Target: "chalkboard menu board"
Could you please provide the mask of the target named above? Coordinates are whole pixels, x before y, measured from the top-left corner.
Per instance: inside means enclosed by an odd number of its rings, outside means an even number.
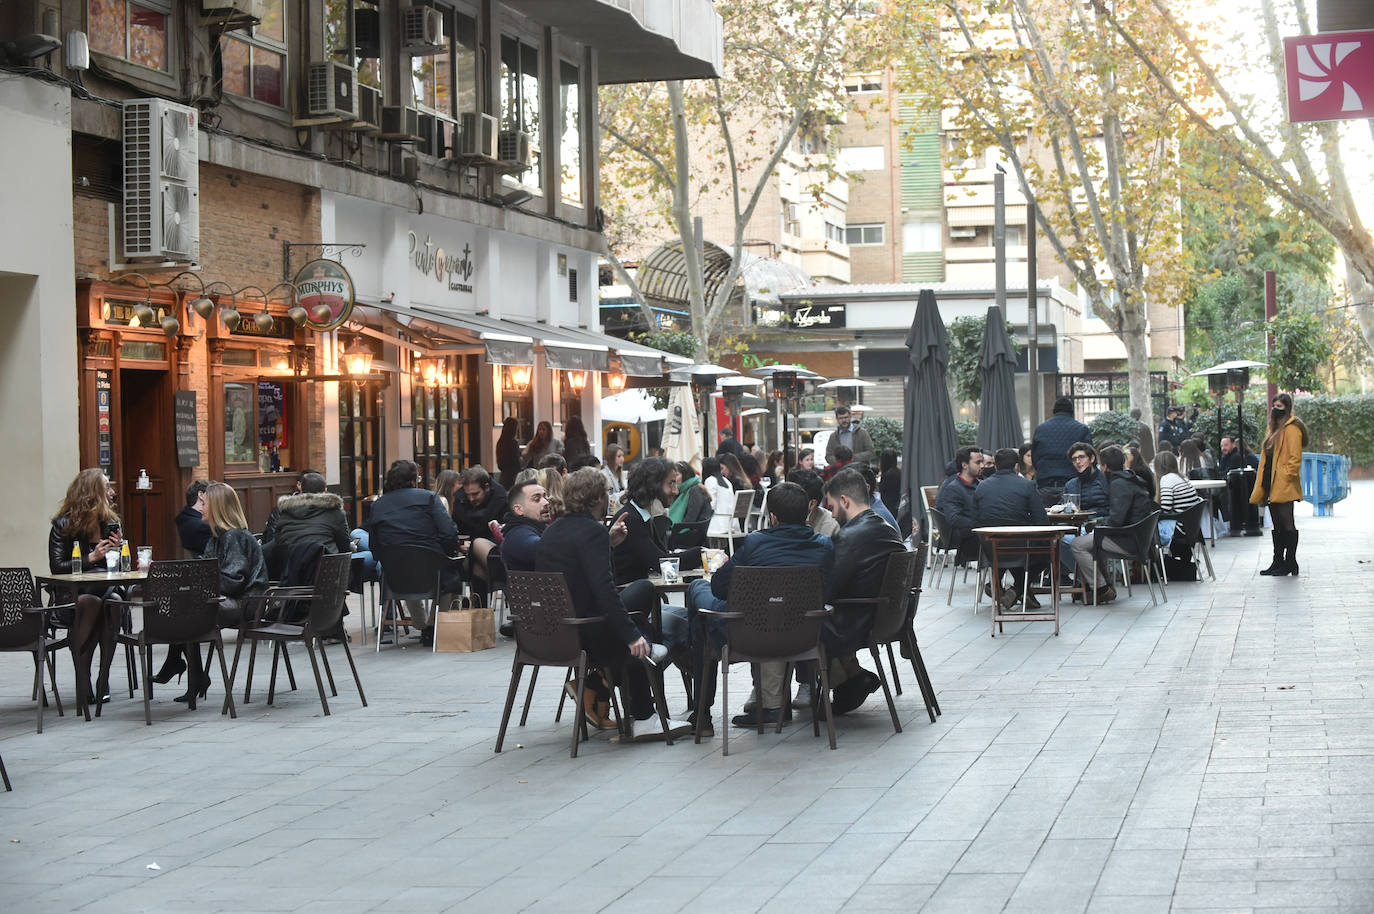
[[[197,396],[195,391],[176,391],[175,396],[175,433],[179,468],[193,468],[199,466],[199,454],[197,416]]]

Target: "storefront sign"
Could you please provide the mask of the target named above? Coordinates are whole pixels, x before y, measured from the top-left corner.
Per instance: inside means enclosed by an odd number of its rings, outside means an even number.
[[[199,467],[199,456],[197,410],[197,398],[196,391],[176,391],[174,405],[174,418],[175,436],[179,467],[185,468]]]
[[[111,411],[110,403],[112,387],[110,370],[97,369],[96,375],[98,441],[98,464],[108,478],[113,476],[112,453]]]
[[[408,251],[414,269],[421,274],[433,279],[450,291],[469,293],[473,291],[471,280],[476,269],[470,244],[465,244],[460,255],[450,254],[434,243],[430,235],[426,235],[422,242],[415,231],[408,231]]]
[[[330,331],[342,325],[349,316],[354,306],[354,286],[348,271],[337,261],[318,259],[304,265],[294,279],[298,303],[310,315],[305,325],[317,331]],[[329,309],[329,316],[323,320],[317,319],[315,312],[322,305]]]
[[[791,327],[797,329],[826,329],[845,328],[845,304],[806,304],[775,306],[755,304],[755,324],[761,327]]]
[[[1374,116],[1374,30],[1332,32],[1284,38],[1284,45],[1289,121],[1298,122],[1362,119]]]

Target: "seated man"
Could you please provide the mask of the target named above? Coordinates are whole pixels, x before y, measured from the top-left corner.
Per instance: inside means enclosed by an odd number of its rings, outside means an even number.
[[[274,505],[265,526],[261,541],[262,548],[266,549],[271,545],[276,536],[276,529],[280,519],[280,509]],[[319,475],[317,470],[305,469],[300,472],[296,481],[293,492],[298,495],[302,490],[302,482],[307,475],[314,474]]]
[[[868,505],[880,519],[887,523],[896,531],[900,530],[897,521],[879,495],[878,488],[879,479],[877,473],[866,463],[855,461],[849,467],[859,473],[864,479],[869,491]]]
[[[809,468],[796,468],[788,474],[787,481],[799,485],[806,491],[809,507],[806,523],[815,532],[832,538],[840,531],[840,526],[831,513],[824,505],[824,483],[818,472]]]
[[[660,664],[668,655],[663,645],[652,645],[630,616],[613,581],[610,536],[603,522],[609,500],[603,475],[593,468],[583,468],[568,475],[563,493],[564,513],[542,533],[536,552],[535,571],[563,573],[578,618],[605,617],[602,624],[581,626],[579,632],[582,643],[594,663],[613,674],[621,689],[623,706],[630,712],[624,726],[630,740],[661,738],[661,730],[651,726],[638,727],[636,722],[649,720],[654,714],[652,693],[643,661]],[[669,729],[675,734],[688,732],[690,724],[670,720]]]
[[[1104,525],[1112,527],[1125,527],[1139,522],[1157,510],[1148,487],[1137,475],[1125,467],[1125,451],[1114,445],[1103,448],[1099,456],[1107,472],[1109,512]],[[1078,582],[1088,584],[1093,580],[1093,546],[1100,534],[1094,532],[1093,536],[1080,536],[1073,542],[1071,550],[1078,572]],[[1109,569],[1103,568],[1095,594],[1090,594],[1087,602],[1099,604],[1108,603],[1115,599]],[[1131,544],[1118,542],[1108,536],[1103,543],[1103,552],[1108,556],[1130,557],[1135,554]]]
[[[614,554],[615,581],[620,586],[659,574],[661,559],[671,557],[663,535],[667,524],[660,526],[650,521],[654,516],[666,513],[667,507],[677,500],[679,474],[674,464],[664,457],[641,459],[631,472],[627,483],[625,505],[616,513],[615,524],[623,523],[628,531],[626,538],[616,546]]]
[[[770,526],[749,534],[735,550],[734,555],[707,581],[693,581],[687,593],[688,611],[694,618],[698,610],[726,611],[729,586],[735,566],[819,566],[823,582],[828,582],[835,552],[829,538],[814,532],[806,523],[809,500],[801,485],[785,482],[773,488],[768,499]],[[732,724],[743,727],[756,727],[761,716],[764,723],[777,723],[780,717],[791,713],[784,705],[784,664],[761,664],[759,688],[760,700],[754,709],[733,718]],[[697,641],[692,644],[696,693],[704,698],[705,713],[709,715],[714,702],[717,673],[714,663],[702,680],[702,645]],[[712,618],[707,630],[718,648],[726,642],[726,627],[723,621]],[[711,721],[703,721],[703,733],[713,733]]]
[[[983,453],[979,447],[963,447],[956,453],[954,461],[956,472],[945,479],[938,489],[934,507],[944,515],[949,522],[953,542],[944,545],[956,548],[955,562],[961,565],[976,558],[979,550],[979,540],[972,530],[977,524],[975,496],[983,465]]]
[[[822,479],[828,482],[838,472],[853,462],[853,453],[851,449],[843,445],[835,449],[833,461],[827,464],[821,472]]]
[[[283,582],[308,583],[313,580],[312,561],[298,556],[299,567],[292,567],[292,549],[298,545],[319,543],[328,553],[353,552],[353,546],[341,497],[327,491],[324,476],[313,472],[302,475],[298,493],[280,496],[276,508],[278,517],[275,539],[263,549],[271,578]]]
[[[538,545],[549,521],[551,513],[545,490],[537,481],[530,479],[514,484],[509,492],[509,510],[502,528],[501,556],[507,570],[522,571],[534,571]]]
[[[452,510],[452,517],[460,538],[459,548],[472,559],[472,570],[475,577],[486,579],[486,557],[495,544],[490,525],[501,520],[505,516],[508,505],[507,491],[480,465],[475,465],[461,472],[459,483],[461,491],[454,491]]]
[[[188,487],[185,494],[185,505],[175,518],[179,539],[184,549],[192,556],[198,556],[202,554],[212,535],[209,524],[204,520],[205,508],[205,493],[209,484],[204,480],[194,480]]]
[[[1043,499],[1034,483],[1018,474],[1015,469],[1019,455],[1015,448],[1005,448],[997,450],[994,457],[995,474],[980,483],[974,494],[977,526],[1041,525],[1049,523]],[[1006,609],[1019,601],[1025,582],[1026,568],[1012,568],[1014,587],[1002,589],[1000,599]],[[1034,594],[1029,594],[1026,603],[1028,608],[1038,608],[1040,604]],[[985,593],[991,597],[994,590],[990,582],[985,588]],[[1036,571],[1035,563],[1031,563],[1031,570]]]
[[[1067,454],[1077,474],[1064,485],[1064,494],[1078,497],[1080,510],[1092,513],[1096,519],[1100,520],[1108,515],[1108,495],[1106,478],[1098,466],[1099,457],[1095,448],[1090,444],[1081,441],[1073,444]]]
[[[905,546],[894,526],[881,519],[872,507],[870,490],[862,474],[853,469],[844,469],[826,485],[825,496],[841,530],[835,541],[835,564],[826,589],[826,602],[876,597],[880,590],[888,557],[891,553],[905,550]],[[842,714],[854,710],[881,686],[879,677],[858,664],[856,652],[866,646],[874,619],[874,608],[871,604],[857,607],[837,606],[822,630],[822,638],[830,664],[829,672],[832,691],[832,712]]]
[[[397,545],[411,545],[439,551],[450,556],[458,555],[458,534],[451,517],[436,493],[419,487],[419,468],[410,460],[396,460],[389,468],[383,484],[383,493],[375,502],[366,525],[371,549],[375,551]],[[414,625],[421,630],[422,643],[428,646],[433,642],[433,623],[421,601],[407,601],[407,610]],[[440,580],[440,590],[445,602],[462,591],[462,578],[456,566],[444,570]]]

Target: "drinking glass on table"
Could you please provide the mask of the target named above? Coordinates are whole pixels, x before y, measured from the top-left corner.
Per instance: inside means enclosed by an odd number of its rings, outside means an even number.
[[[114,548],[106,552],[105,557],[106,569],[108,573],[114,573],[120,571],[120,556],[119,551]]]
[[[660,572],[665,584],[670,584],[677,583],[679,576],[680,562],[680,558],[673,558],[664,558],[660,559]]]
[[[138,571],[147,573],[152,559],[152,546],[140,546],[138,549]]]

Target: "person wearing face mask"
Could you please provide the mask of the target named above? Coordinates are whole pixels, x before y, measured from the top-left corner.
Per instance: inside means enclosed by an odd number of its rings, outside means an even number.
[[[1302,451],[1309,439],[1305,425],[1293,415],[1291,395],[1279,393],[1272,402],[1267,435],[1263,441],[1257,477],[1250,499],[1251,504],[1268,506],[1273,525],[1272,535],[1274,555],[1271,565],[1259,573],[1268,576],[1298,575],[1299,567],[1296,558],[1298,538],[1294,517],[1294,504],[1302,499],[1301,479]]]

